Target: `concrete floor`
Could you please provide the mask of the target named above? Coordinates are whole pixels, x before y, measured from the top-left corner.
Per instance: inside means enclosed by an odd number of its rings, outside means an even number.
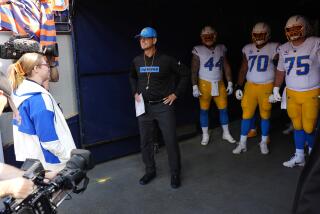
[[[170,184],[170,177],[165,147],[160,147],[160,152],[156,154],[157,176],[149,185],[141,186],[138,182],[139,178],[144,174],[144,169],[141,158],[141,154],[135,154],[100,164],[88,173],[91,180],[86,191],[82,194],[78,195],[73,194],[71,200],[63,201],[58,210],[60,214],[74,213],[83,214],[93,213],[128,214],[156,214],[160,213],[189,214],[211,213],[220,214],[281,214],[290,213],[295,190],[299,175],[302,169],[301,167],[290,169],[282,166],[282,162],[288,160],[294,152],[293,135],[283,135],[281,131],[285,128],[283,123],[277,118],[272,121],[270,151],[270,155],[261,155],[258,143],[260,138],[256,137],[248,140],[248,151],[240,155],[233,155],[231,151],[236,146],[221,139],[221,128],[212,129],[210,145],[204,147],[200,145],[200,135],[190,139],[180,142],[182,158],[182,186],[178,189],[171,189]],[[240,128],[240,121],[236,121],[230,124],[231,133],[238,140]],[[102,178],[106,178],[107,182],[97,182]]]

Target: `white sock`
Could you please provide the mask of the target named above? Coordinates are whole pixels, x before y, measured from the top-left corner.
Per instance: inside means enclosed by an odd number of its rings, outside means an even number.
[[[228,129],[228,124],[224,124],[226,125],[222,125],[223,133],[227,135],[230,135],[229,128]]]
[[[312,148],[311,147],[307,147],[310,148],[308,150],[309,156],[311,154],[312,150]]]
[[[203,135],[208,135],[208,127],[202,127],[202,131]]]
[[[304,157],[304,150],[302,149],[296,149],[296,154],[301,157]]]
[[[240,138],[240,143],[242,144],[246,144],[247,138],[247,136],[243,135],[241,135]]]
[[[268,136],[262,136],[261,139],[262,142],[267,142],[267,140]]]

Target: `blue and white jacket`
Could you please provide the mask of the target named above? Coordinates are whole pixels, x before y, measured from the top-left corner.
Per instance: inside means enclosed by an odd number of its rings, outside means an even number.
[[[13,96],[13,100],[19,111],[21,118],[21,125],[15,119],[13,122],[14,148],[17,161],[23,161],[27,158],[39,159],[43,165],[45,169],[52,170],[58,170],[63,168],[66,162],[70,157],[71,150],[76,148],[70,131],[63,114],[51,94],[40,85],[30,80],[24,80],[15,92]]]

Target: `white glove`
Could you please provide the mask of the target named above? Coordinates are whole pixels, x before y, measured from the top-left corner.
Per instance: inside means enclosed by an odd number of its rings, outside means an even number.
[[[241,89],[237,89],[239,90],[236,90],[236,99],[241,100],[243,96],[243,93]]]
[[[281,96],[279,92],[279,87],[274,87],[273,90],[273,95],[272,93],[269,97],[269,101],[270,103],[274,103],[278,101],[281,101]]]
[[[280,87],[279,89],[279,87],[274,87],[273,90],[274,99],[277,101],[281,101],[281,96],[279,92]]]
[[[226,91],[228,95],[231,95],[233,91],[233,84],[230,80],[228,83],[228,85]]]
[[[202,95],[200,91],[199,90],[198,86],[197,85],[193,85],[193,95],[196,99],[197,98]]]

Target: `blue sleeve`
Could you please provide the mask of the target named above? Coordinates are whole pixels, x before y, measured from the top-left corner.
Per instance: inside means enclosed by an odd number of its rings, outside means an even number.
[[[54,112],[51,111],[46,108],[45,102],[42,97],[41,95],[34,97],[31,106],[30,111],[30,115],[33,121],[36,134],[41,142],[47,142],[59,140],[55,129],[54,122]]]

